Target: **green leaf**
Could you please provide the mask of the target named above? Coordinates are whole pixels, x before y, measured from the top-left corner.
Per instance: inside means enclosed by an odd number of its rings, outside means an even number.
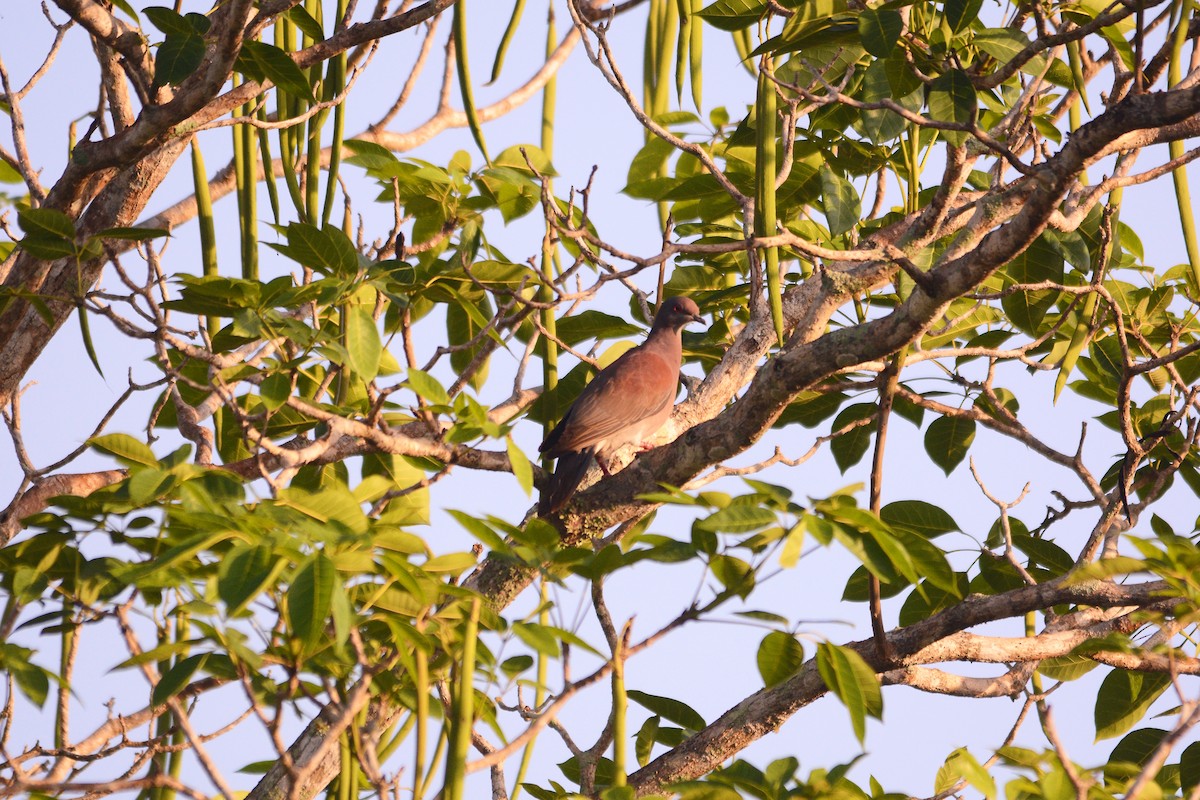
[[[1168,731],[1162,729],[1148,728],[1142,728],[1132,731],[1124,736],[1111,752],[1107,760],[1105,772],[1106,777],[1119,771],[1109,768],[1122,763],[1135,766],[1140,769],[1157,749],[1164,738],[1168,735]]]
[[[128,1],[129,0],[111,0],[114,7],[119,9],[127,15],[136,23],[140,26],[140,17]]]
[[[355,154],[346,159],[346,163],[353,164],[369,171],[395,176],[402,163],[391,151],[381,145],[370,141],[350,139],[344,142],[345,148],[350,150]]]
[[[959,748],[952,753],[945,762],[945,766],[949,772],[963,779],[974,788],[982,793],[987,800],[994,800],[997,794],[997,788],[994,777],[964,748]],[[939,770],[939,777],[943,774]]]
[[[369,310],[360,304],[347,307],[344,319],[345,342],[350,368],[366,382],[370,383],[378,375],[383,349],[382,341],[376,324]]]
[[[155,71],[154,82],[155,86],[171,85],[176,86],[180,84],[196,71],[203,61],[205,50],[204,40],[193,32],[188,34],[169,35],[159,48],[155,60]]]
[[[54,261],[66,258],[74,258],[78,252],[73,242],[59,238],[51,238],[35,235],[27,235],[17,244],[20,248],[36,258],[46,261]]]
[[[165,672],[154,687],[151,696],[151,706],[157,706],[162,705],[175,696],[187,686],[191,678],[203,664],[210,654],[205,653],[191,656],[178,661]]]
[[[291,8],[286,15],[300,30],[315,42],[322,42],[325,38],[322,26],[302,4]]]
[[[77,308],[77,318],[79,325],[85,351],[98,374],[103,377],[103,371],[97,355],[93,340],[91,335],[89,313],[86,306],[81,303]]]
[[[334,481],[322,484],[318,490],[313,491],[294,485],[281,491],[276,502],[280,505],[292,508],[322,523],[328,524],[335,523],[356,534],[365,534],[368,529],[367,519],[359,503],[343,483]]]
[[[859,222],[861,215],[861,201],[857,192],[851,183],[833,170],[824,161],[820,168],[820,174],[822,189],[823,206],[831,234],[837,236],[850,230]]]
[[[865,740],[865,722],[868,715],[877,718],[882,718],[882,696],[879,682],[875,674],[858,653],[848,648],[826,642],[817,647],[817,667],[822,678],[832,693],[840,699],[849,712],[853,729],[860,742]]]
[[[594,310],[587,310],[578,314],[558,319],[556,326],[556,336],[565,343],[573,346],[588,339],[609,339],[639,334],[643,329],[620,318]]]
[[[685,703],[671,698],[649,694],[636,690],[627,690],[627,698],[654,713],[689,730],[696,731],[702,730],[706,725],[705,721],[701,715]]]
[[[234,547],[220,562],[217,584],[218,595],[227,607],[229,616],[234,616],[263,591],[277,572],[285,565],[284,560],[276,556],[270,546],[263,544],[253,546],[242,544]]]
[[[95,449],[113,456],[128,466],[139,466],[156,467],[160,463],[151,450],[146,444],[135,438],[126,434],[115,433],[99,436],[90,440],[90,445]]]
[[[867,52],[879,58],[886,58],[893,52],[903,29],[903,19],[898,11],[888,8],[880,9],[864,8],[859,12],[858,23],[859,36]]]
[[[332,597],[337,575],[333,562],[322,553],[317,553],[300,568],[287,592],[287,616],[293,633],[301,642],[304,650],[310,650],[324,636],[325,624],[332,608]]]
[[[649,761],[660,727],[661,717],[654,715],[647,718],[637,733],[635,740],[635,755],[639,766],[645,766]]]
[[[947,532],[962,530],[944,508],[919,500],[903,500],[891,502],[881,509],[880,518],[894,528],[906,530],[925,538],[932,538]]]
[[[740,30],[752,24],[762,16],[766,8],[766,0],[718,0],[699,11],[698,15],[711,25],[721,30],[728,31],[735,31]]]
[[[458,552],[440,555],[430,559],[420,566],[425,572],[437,573],[452,573],[457,574],[476,565],[476,558],[470,552]]]
[[[945,0],[944,9],[945,19],[954,33],[958,33],[967,27],[978,18],[979,11],[982,5],[982,0]],[[993,792],[995,787],[993,783]]]
[[[1020,54],[1024,48],[1030,44],[1028,36],[1022,30],[1007,28],[989,28],[975,32],[972,41],[975,46],[1001,63],[1007,63]]]
[[[534,665],[535,662],[532,656],[522,654],[505,659],[500,665],[501,671],[507,676],[514,677],[528,670]]]
[[[1200,742],[1193,742],[1186,747],[1181,754],[1179,764],[1182,790],[1185,797],[1189,796],[1196,785],[1200,784]]]
[[[507,452],[514,476],[520,486],[527,496],[531,496],[533,485],[533,473],[531,464],[525,454],[510,436],[506,441]]]
[[[544,626],[532,623],[515,622],[512,627],[513,633],[527,645],[536,651],[551,658],[557,658],[560,653],[559,640]]]
[[[153,25],[166,36],[179,35],[195,35],[197,32],[186,18],[170,8],[164,7],[151,6],[143,8],[143,12]]]
[[[932,422],[926,432],[924,439],[924,446],[931,459],[948,475],[963,461],[975,437],[976,424],[974,420],[958,417],[942,416]]]
[[[843,473],[860,461],[867,451],[872,440],[873,428],[870,424],[861,424],[835,437],[830,445],[836,464]],[[836,432],[857,422],[874,417],[878,408],[872,403],[858,403],[846,407],[837,416],[832,424],[832,430]]]
[[[249,40],[243,42],[242,48],[235,63],[235,68],[253,79],[261,81],[265,78],[290,94],[310,102],[315,102],[311,87],[305,73],[286,52],[278,47],[259,41]]]
[[[73,240],[76,235],[75,225],[71,218],[61,211],[50,208],[18,210],[18,221],[22,231],[28,235],[46,239],[54,239]]]
[[[710,560],[709,565],[713,573],[725,588],[744,598],[750,594],[755,584],[755,575],[753,567],[741,559],[726,555],[715,555]]]
[[[285,405],[291,393],[291,377],[285,373],[275,373],[264,378],[259,387],[259,394],[265,407],[271,411],[275,411]]]
[[[1098,662],[1080,655],[1069,655],[1043,660],[1038,664],[1038,671],[1051,679],[1059,681],[1071,681],[1081,677],[1099,666]]]
[[[802,645],[793,635],[780,631],[772,631],[766,635],[759,645],[756,659],[758,669],[766,687],[771,687],[781,682],[797,672],[804,663],[804,651]]]
[[[743,504],[735,504],[721,509],[706,518],[696,522],[697,527],[707,531],[729,533],[744,533],[754,531],[776,523],[777,519],[775,513],[762,506]]]
[[[286,233],[287,245],[271,244],[272,248],[303,265],[336,276],[350,276],[357,272],[359,264],[358,253],[350,239],[339,229],[332,227],[318,228],[308,224],[295,222],[288,225]]]
[[[930,85],[928,105],[931,118],[941,121],[966,125],[974,122],[977,106],[976,92],[968,76],[960,70],[952,69],[937,77]],[[967,136],[966,132],[945,130],[941,132],[944,138],[953,145],[961,145]]]
[[[1118,736],[1129,730],[1143,718],[1150,706],[1171,684],[1170,676],[1165,674],[1147,673],[1113,669],[1104,679],[1098,692],[1094,712],[1097,741]]]
[[[156,228],[130,227],[114,227],[105,229],[93,235],[91,239],[116,239],[126,241],[146,241],[170,236],[170,232],[166,229]]]
[[[11,675],[22,692],[34,705],[41,707],[45,704],[49,691],[49,677],[47,671],[30,661],[34,651],[9,643],[0,643],[0,671]]]
[[[446,391],[436,379],[425,371],[415,368],[409,368],[406,382],[418,396],[436,405],[447,405],[449,401],[449,396]]]

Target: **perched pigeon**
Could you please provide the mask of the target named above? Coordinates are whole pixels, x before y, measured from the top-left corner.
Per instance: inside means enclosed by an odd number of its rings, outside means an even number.
[[[600,373],[586,386],[558,424],[539,447],[540,452],[558,459],[555,470],[542,489],[538,514],[545,515],[558,511],[573,494],[585,476],[593,455],[606,475],[608,470],[604,460],[625,444],[640,444],[659,430],[671,414],[677,394],[682,356],[681,331],[688,323],[703,321],[695,302],[685,297],[673,297],[664,301],[657,313],[649,336],[643,344],[627,352]]]

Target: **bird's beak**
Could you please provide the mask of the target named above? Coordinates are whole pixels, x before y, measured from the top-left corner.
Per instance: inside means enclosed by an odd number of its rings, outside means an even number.
[[[690,321],[702,324],[704,324],[704,320],[702,316],[698,314],[695,314],[690,317]]]

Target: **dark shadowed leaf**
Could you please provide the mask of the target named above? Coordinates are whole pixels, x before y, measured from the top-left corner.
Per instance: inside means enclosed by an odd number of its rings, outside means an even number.
[[[864,47],[870,54],[883,59],[890,56],[898,41],[903,27],[903,21],[899,12],[893,9],[883,9],[863,8],[859,14],[858,23],[859,34]]]
[[[151,696],[151,704],[156,706],[164,703],[186,687],[191,678],[204,663],[210,655],[206,653],[191,656],[178,661],[163,674],[153,690]]]
[[[823,204],[831,235],[837,236],[853,228],[858,222],[861,216],[861,201],[857,192],[851,183],[832,169],[826,164],[822,164],[820,170]]]
[[[169,35],[159,48],[155,61],[155,70],[154,83],[159,86],[168,85],[179,85],[191,75],[200,65],[203,60],[205,52],[204,39],[193,33],[186,35]]]
[[[280,48],[263,42],[251,40],[244,42],[235,65],[237,69],[256,80],[268,79],[277,86],[291,94],[311,102],[315,101],[306,75],[289,55]]]
[[[967,125],[974,121],[977,105],[975,89],[968,76],[960,70],[952,69],[938,77],[930,84],[929,97],[929,111],[932,118],[939,121]],[[966,139],[966,132],[946,130],[941,133],[951,143],[960,144]]]
[[[650,694],[635,690],[628,690],[627,695],[629,699],[663,718],[694,731],[702,730],[706,724],[702,716],[686,704],[674,699]]]

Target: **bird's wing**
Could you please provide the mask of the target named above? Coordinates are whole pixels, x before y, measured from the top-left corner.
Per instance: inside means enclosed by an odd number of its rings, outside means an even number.
[[[660,413],[672,405],[678,392],[678,372],[663,356],[651,349],[640,347],[626,353],[585,387],[558,428],[548,437],[544,446],[548,455],[575,452],[612,438],[624,430]]]

